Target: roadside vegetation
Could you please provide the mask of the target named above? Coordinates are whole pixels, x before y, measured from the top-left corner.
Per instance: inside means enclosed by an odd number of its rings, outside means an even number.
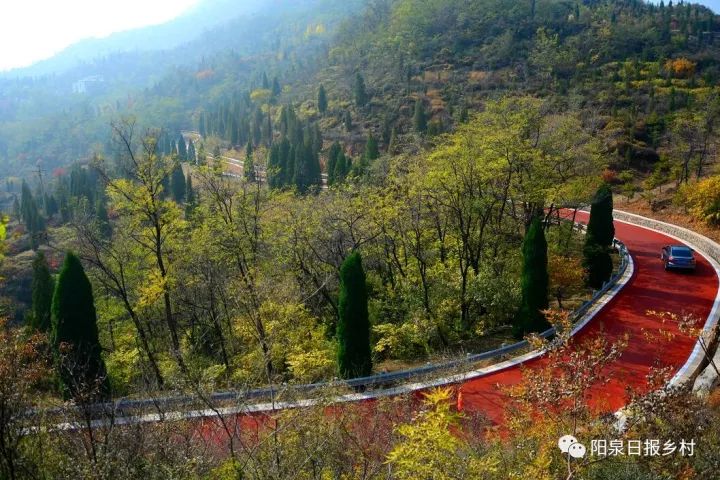
[[[586,2],[478,0],[377,0],[342,9],[327,2],[304,2],[294,18],[266,17],[257,25],[271,26],[243,50],[224,49],[157,78],[156,83],[120,101],[115,91],[49,113],[42,123],[33,123],[35,104],[0,103],[0,167],[12,172],[1,187],[0,263],[0,478],[377,479],[444,478],[712,478],[720,450],[717,392],[702,400],[681,389],[657,393],[668,382],[666,371],[653,372],[644,391],[629,392],[631,423],[623,433],[614,430],[615,417],[589,399],[590,387],[604,383],[603,368],[625,348],[601,338],[581,346],[562,335],[570,330],[571,313],[611,278],[614,268],[612,210],[618,205],[660,216],[671,214],[720,238],[720,182],[715,161],[720,113],[720,18],[695,4],[647,4],[637,1]],[[523,338],[549,351],[547,367],[508,391],[507,418],[502,428],[464,409],[459,391],[441,389],[340,409],[328,407],[336,391],[322,391],[316,406],[242,418],[223,416],[210,399],[211,392],[271,387],[269,402],[293,401],[292,385],[364,376],[496,348]],[[568,432],[583,438],[683,437],[697,441],[695,457],[574,461],[557,450],[557,439]],[[183,420],[122,425],[114,411],[98,411],[97,401],[126,397],[159,400],[146,414],[171,414],[159,399],[174,394],[190,395],[215,414],[202,426]],[[558,214],[587,206],[593,212],[585,235]],[[13,84],[13,91],[45,91],[48,78],[29,85]],[[548,344],[534,335],[556,325],[560,334]],[[72,114],[77,122],[52,121]],[[41,158],[33,171],[26,158]]]

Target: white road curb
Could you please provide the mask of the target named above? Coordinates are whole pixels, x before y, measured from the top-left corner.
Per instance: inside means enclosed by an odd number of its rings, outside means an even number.
[[[363,393],[346,394],[332,398],[328,403],[340,403],[355,402],[408,394],[414,392],[442,386],[457,384],[522,364],[545,354],[545,350],[538,349],[499,363],[464,373],[437,378],[429,381],[409,383],[392,388]],[[181,412],[177,411],[161,415],[156,413],[136,416],[118,417],[113,420],[114,425],[125,425],[205,418],[272,411],[293,408],[307,407],[327,403],[328,399],[305,399],[296,401],[254,404],[212,409],[204,409]],[[631,255],[628,251],[627,266],[623,274],[612,287],[600,297],[595,302],[574,326],[570,336],[575,335],[591,321],[620,291],[630,280],[634,273],[634,262]],[[71,430],[82,428],[80,424],[70,422],[56,425],[58,430]],[[108,421],[102,419],[91,421],[92,429],[106,425]]]
[[[625,223],[630,223],[667,236],[687,245],[705,257],[714,269],[720,281],[720,245],[706,237],[688,229],[664,222],[622,211],[615,210],[614,214],[626,218]],[[700,339],[698,339],[687,361],[669,382],[669,386],[676,387],[688,382],[697,376],[692,390],[703,394],[708,391],[718,383],[718,375],[711,366],[698,375],[698,371],[705,358]],[[707,318],[702,333],[704,337],[712,332],[716,327],[720,318],[720,289],[719,287],[712,308]],[[720,348],[713,359],[720,363]]]
[[[406,394],[439,386],[455,384],[485,376],[492,373],[513,367],[543,355],[544,350],[535,350],[509,360],[468,372],[434,379],[430,381],[410,383],[388,389],[370,392],[341,395],[330,399],[330,403],[354,402]],[[307,399],[295,401],[268,403],[188,411],[177,411],[164,414],[150,414],[115,418],[112,422],[117,425],[124,425],[205,418],[274,411],[282,409],[306,407],[328,403],[328,399]],[[705,257],[711,263],[720,279],[720,266],[716,260],[720,255],[720,245],[694,232],[680,227],[633,214],[615,210],[615,221],[642,227],[670,237],[687,244]],[[635,267],[632,255],[628,255],[628,266],[620,278],[585,314],[573,328],[572,335],[576,334],[590,322],[619,292],[633,276]],[[703,352],[698,340],[687,361],[670,381],[670,385],[678,385],[686,382],[694,376],[703,360]],[[714,328],[720,316],[720,288],[711,311],[705,324],[704,333],[708,332]],[[77,423],[64,423],[56,427],[65,430],[83,428]],[[92,422],[93,427],[107,426],[108,420],[97,420]],[[700,245],[707,243],[719,253],[713,255]],[[616,414],[621,422],[625,416],[621,409]],[[708,380],[710,386],[718,381],[716,373],[715,377]],[[679,235],[690,237],[699,241],[688,240]],[[720,352],[715,356],[720,364]],[[706,370],[698,379],[705,378]]]

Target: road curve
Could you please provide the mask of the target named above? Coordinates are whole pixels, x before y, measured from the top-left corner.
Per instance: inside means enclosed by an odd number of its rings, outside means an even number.
[[[576,344],[599,334],[604,335],[610,343],[620,340],[627,335],[628,344],[619,358],[606,367],[604,373],[610,378],[610,382],[590,389],[590,402],[608,413],[617,411],[627,404],[626,387],[642,392],[647,390],[647,375],[652,368],[667,367],[673,375],[680,370],[691,355],[697,339],[679,331],[677,325],[646,315],[648,310],[666,312],[695,314],[704,322],[712,310],[718,291],[719,282],[716,271],[707,259],[697,253],[697,270],[693,273],[666,272],[659,257],[662,246],[680,242],[664,234],[615,220],[616,237],[624,242],[633,258],[635,267],[633,276],[627,284],[573,339]],[[523,367],[515,366],[467,381],[460,386],[464,410],[482,412],[493,424],[502,424],[507,399],[503,389],[521,382],[523,368],[531,372],[546,364],[546,358],[540,357],[523,363]],[[587,221],[587,213],[578,212],[578,221]]]
[[[718,297],[719,280],[717,272],[709,260],[697,253],[697,270],[692,273],[666,272],[659,257],[663,245],[683,243],[676,239],[650,229],[615,220],[616,237],[625,243],[633,259],[634,267],[633,275],[616,295],[573,336],[575,344],[603,335],[611,343],[627,337],[627,346],[621,355],[601,372],[610,380],[591,388],[589,401],[599,413],[613,413],[623,408],[627,403],[628,386],[635,392],[642,393],[648,390],[647,374],[654,368],[669,368],[669,378],[680,371],[689,360],[698,338],[681,332],[676,324],[646,315],[648,310],[681,314],[690,312],[701,319],[701,326],[708,318]],[[494,425],[503,425],[505,409],[508,404],[507,388],[519,383],[525,374],[529,374],[547,364],[547,359],[542,355],[454,384],[462,398],[462,409],[466,412],[475,412],[483,415]],[[268,412],[267,405],[257,405],[226,412],[233,417],[239,430],[256,428]],[[205,417],[200,428],[204,436],[221,442],[217,419],[207,418],[213,416],[196,412],[195,417]],[[368,414],[375,409],[372,394],[354,396],[363,403],[353,403]],[[418,399],[417,394],[423,387],[415,386],[403,390],[415,392],[415,400],[409,401],[408,408],[412,409]],[[588,213],[578,212],[576,221],[587,221]],[[301,407],[315,402],[300,402],[290,406]],[[346,397],[337,399],[343,403],[351,399]],[[386,396],[389,392],[379,391],[377,395]],[[442,383],[440,379],[432,384]]]
[[[627,386],[640,393],[648,390],[647,375],[654,368],[668,368],[671,376],[679,372],[688,361],[696,345],[697,338],[679,331],[677,324],[646,315],[648,310],[681,314],[692,313],[705,322],[708,318],[718,297],[719,279],[715,268],[706,258],[697,253],[697,270],[692,273],[666,272],[659,257],[663,245],[683,243],[651,229],[615,220],[616,237],[625,243],[634,263],[633,275],[619,292],[573,336],[575,345],[601,334],[611,343],[627,337],[627,346],[616,360],[607,366],[603,374],[611,380],[590,389],[590,402],[601,412],[616,412],[626,405]],[[430,383],[455,385],[462,396],[462,409],[467,412],[478,412],[495,425],[503,425],[507,400],[506,389],[521,382],[524,374],[543,367],[548,362],[544,356],[537,356],[523,362],[517,361],[503,368],[485,369],[461,381],[439,379]],[[202,435],[220,441],[221,431],[217,415],[221,415],[227,419],[233,418],[235,433],[254,426],[274,408],[268,404],[193,411],[170,412],[162,416],[155,414],[117,418],[113,421],[118,424],[134,424],[167,420],[200,421],[199,429]],[[365,408],[372,410],[373,397],[421,391],[430,384],[418,384],[360,395],[346,395],[336,399],[338,403],[364,403]],[[286,403],[278,408],[299,407],[315,405],[315,400]],[[589,214],[578,211],[576,221],[586,221]],[[77,428],[70,424],[59,428]]]
[[[709,317],[718,296],[719,281],[717,272],[709,260],[697,253],[697,270],[692,273],[666,272],[659,257],[663,245],[683,243],[676,239],[650,229],[615,220],[616,237],[625,243],[633,259],[634,267],[633,275],[618,293],[573,336],[575,344],[603,335],[610,343],[627,338],[627,346],[616,360],[609,364],[602,373],[610,381],[591,387],[589,401],[598,413],[614,413],[627,405],[628,386],[634,392],[642,393],[648,390],[647,374],[654,368],[669,368],[669,378],[676,374],[688,363],[697,341],[696,337],[681,332],[676,324],[647,315],[648,310],[681,314],[690,312],[701,319],[701,327]],[[482,414],[493,425],[500,426],[504,424],[508,388],[521,382],[523,376],[548,364],[545,356],[537,356],[523,362],[515,362],[507,367],[481,374],[455,384],[462,401],[462,411]],[[253,431],[271,415],[266,405],[255,405],[225,412],[228,417],[234,417],[235,431]],[[200,418],[199,433],[207,439],[222,443],[222,433],[217,420],[211,412],[197,412],[191,417]],[[372,394],[355,396],[361,403],[352,403],[371,416],[375,403]],[[415,394],[406,407],[411,410],[417,405],[418,393],[424,388],[418,385],[404,390]],[[588,213],[578,212],[576,221],[587,221]],[[295,403],[289,406],[301,407],[315,403],[311,401]],[[341,403],[350,400],[347,396],[338,399]],[[391,393],[379,391],[376,395],[385,396]],[[440,379],[432,384],[443,383]]]

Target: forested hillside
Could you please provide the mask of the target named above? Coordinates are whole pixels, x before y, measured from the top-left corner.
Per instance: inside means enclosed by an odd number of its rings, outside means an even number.
[[[280,106],[293,101],[306,119],[314,114],[318,84],[324,84],[330,107],[320,125],[330,139],[340,139],[359,151],[369,129],[387,148],[394,126],[400,142],[407,143],[403,136],[411,131],[418,98],[431,134],[447,131],[485,98],[519,90],[554,98],[559,102],[616,120],[601,126],[620,156],[647,168],[668,129],[665,115],[707,97],[718,71],[714,55],[717,18],[707,9],[689,4],[652,6],[641,2],[600,2],[596,3],[538,2],[415,2],[372,1],[364,11],[348,19],[364,2],[336,4],[319,1],[275,5],[252,17],[242,16],[204,33],[198,40],[170,51],[122,53],[93,61],[61,76],[26,80],[3,80],[0,132],[0,163],[29,173],[39,160],[47,171],[92,154],[95,145],[106,143],[109,120],[120,115],[135,115],[144,125],[176,130],[198,130],[204,118],[213,117],[216,103],[229,106],[229,100],[263,89],[263,75],[286,91],[272,103],[256,97],[252,102],[270,113],[277,121]],[[69,96],[74,81],[99,73],[107,80],[97,95]],[[363,78],[368,95],[360,109],[353,92],[358,72]],[[235,105],[232,116],[237,124],[242,118]],[[232,140],[230,131],[222,132],[225,141]]]
[[[264,2],[257,12],[241,14],[245,3],[219,10],[226,16],[214,28],[186,34],[192,41],[170,49],[133,49],[114,52],[85,60],[70,68],[42,76],[20,76],[23,72],[12,72],[0,77],[0,173],[13,176],[27,176],[39,166],[48,173],[58,166],[66,166],[80,159],[86,159],[108,142],[110,120],[125,115],[135,115],[144,125],[174,129],[194,127],[193,111],[223,93],[258,80],[266,59],[300,57],[292,68],[298,69],[312,61],[310,54],[329,38],[327,31],[359,6],[361,1],[344,2],[342,8],[335,2],[319,0]],[[91,84],[87,92],[80,94],[73,92],[75,82],[98,75],[103,81]],[[288,70],[291,61],[282,62]],[[142,39],[144,32],[135,35]]]
[[[17,220],[6,292],[13,300],[17,321],[32,321],[30,270],[33,250],[47,251],[52,269],[59,267],[64,249],[76,250],[87,263],[99,298],[98,311],[110,378],[116,391],[132,392],[147,375],[158,388],[197,367],[223,386],[238,381],[260,384],[272,378],[300,381],[327,378],[336,368],[333,354],[340,315],[340,268],[348,253],[361,248],[368,277],[373,356],[387,368],[464,349],[478,349],[542,327],[543,321],[523,317],[522,260],[521,243],[538,211],[585,205],[604,180],[631,197],[638,188],[703,176],[712,170],[717,112],[717,18],[707,9],[692,5],[650,5],[640,2],[591,3],[429,0],[383,0],[340,5],[320,0],[230,21],[173,53],[188,58],[143,90],[128,90],[127,99],[93,96],[75,110],[51,111],[36,122],[25,116],[44,105],[44,97],[27,96],[37,104],[14,111],[19,121],[4,123],[4,128],[20,128],[23,136],[4,134],[6,154],[20,147],[28,150],[5,165],[17,174],[4,182],[6,208]],[[550,285],[558,308],[580,302],[589,291],[583,286],[583,268],[610,258],[582,259],[581,242],[567,230],[549,229]],[[563,262],[572,262],[577,275],[563,275]],[[591,280],[596,289],[613,268]],[[116,61],[117,75],[131,67]],[[134,54],[129,61],[156,58]],[[29,155],[44,151],[38,164]]]

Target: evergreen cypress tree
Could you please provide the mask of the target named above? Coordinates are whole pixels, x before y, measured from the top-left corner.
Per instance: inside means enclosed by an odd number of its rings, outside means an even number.
[[[45,202],[46,208],[46,214],[48,218],[53,216],[57,214],[59,210],[58,204],[56,200],[54,195],[48,195]]]
[[[514,327],[514,333],[518,338],[530,333],[544,331],[549,325],[542,311],[548,308],[548,293],[549,283],[547,265],[548,260],[547,251],[547,244],[540,216],[534,216],[528,228],[522,245],[523,261],[521,280],[522,299],[521,304]]]
[[[348,173],[350,169],[350,163],[342,150],[338,156],[338,158],[335,165],[333,179],[333,183],[338,183],[344,180]]]
[[[278,188],[280,183],[281,174],[280,157],[280,148],[279,144],[273,144],[268,153],[267,167],[268,175],[268,181],[270,188]]]
[[[340,377],[351,378],[366,376],[372,372],[372,364],[370,342],[370,327],[368,309],[368,298],[365,273],[363,269],[361,256],[359,252],[355,251],[346,258],[340,269],[339,317],[337,327],[338,349],[338,365]]]
[[[364,79],[362,75],[358,72],[356,76],[354,88],[354,92],[355,102],[358,107],[362,107],[365,106],[368,100],[367,95]]]
[[[321,114],[325,113],[328,105],[326,92],[324,86],[321,84],[318,91],[318,98],[317,102],[318,110]]]
[[[181,165],[177,163],[174,168],[171,174],[170,182],[170,186],[172,193],[172,197],[175,202],[179,204],[183,203],[185,199],[186,191],[185,176]]]
[[[21,218],[27,229],[30,229],[33,223],[33,217],[36,213],[37,208],[31,191],[29,187],[25,181],[23,181],[21,189]]]
[[[197,164],[197,156],[195,148],[194,143],[191,139],[188,143],[187,154],[187,159],[189,162]]]
[[[160,192],[160,196],[162,199],[166,199],[170,196],[171,192],[171,176],[169,175],[165,175],[161,180],[162,191]]]
[[[313,152],[310,145],[305,144],[297,147],[295,151],[294,173],[293,182],[300,193],[305,193],[314,185],[321,185],[321,174],[318,155]]]
[[[314,154],[319,154],[322,149],[323,145],[323,140],[322,133],[318,124],[317,123],[312,127],[311,132],[311,138],[312,150]]]
[[[319,154],[314,151],[311,148],[308,153],[308,178],[309,186],[313,186],[322,187],[322,180],[320,163]]]
[[[190,208],[195,207],[195,190],[192,185],[192,176],[189,172],[185,180],[185,200]]]
[[[272,146],[273,134],[272,123],[270,114],[268,114],[263,122],[262,133],[262,140],[264,145],[268,147]]]
[[[349,110],[346,110],[344,113],[343,122],[346,129],[349,133],[352,130],[353,126],[352,120],[352,116]]]
[[[271,92],[273,97],[277,97],[281,92],[281,88],[277,77],[274,77],[272,85],[272,92]]]
[[[178,158],[181,162],[187,160],[187,148],[185,140],[181,133],[178,135],[176,149]]]
[[[37,251],[42,233],[45,229],[45,221],[41,215],[35,199],[28,185],[23,181],[21,193],[20,214],[22,220],[26,227],[30,237],[32,249]]]
[[[613,269],[612,259],[607,247],[599,244],[590,233],[587,233],[583,250],[583,266],[586,271],[586,281],[587,285],[595,289],[599,289],[610,279]]]
[[[417,99],[415,106],[413,121],[414,127],[416,131],[421,134],[425,133],[427,130],[427,118],[422,99]]]
[[[364,154],[364,159],[370,161],[377,159],[380,156],[377,141],[374,136],[370,133],[367,139]]]
[[[256,179],[255,176],[255,169],[253,155],[253,147],[251,142],[249,141],[246,146],[246,152],[244,164],[244,176],[247,182],[254,183]]]
[[[383,119],[382,134],[382,140],[387,149],[390,142],[393,128],[390,121],[387,116]]]
[[[301,144],[296,147],[294,151],[292,182],[300,193],[305,193],[307,186],[307,182],[306,178],[307,174],[305,146]]]
[[[613,201],[612,192],[608,185],[603,185],[598,189],[591,205],[591,210],[590,217],[587,228],[587,233],[600,245],[607,247],[611,246],[614,238],[615,233],[613,219]]]
[[[106,206],[104,200],[99,200],[96,209],[96,217],[98,224],[98,228],[102,236],[107,239],[111,237],[112,232],[112,228],[110,223],[108,214]]]
[[[613,208],[612,192],[608,185],[603,185],[597,192],[591,206],[591,211],[583,251],[583,265],[587,272],[587,283],[591,288],[600,289],[609,280],[612,274],[613,266],[609,250],[614,238],[614,227],[612,214]]]
[[[333,185],[335,181],[335,169],[337,164],[338,158],[341,152],[342,147],[340,146],[339,142],[335,141],[331,146],[328,153],[327,171],[328,177],[328,184]]]
[[[49,332],[51,325],[51,306],[55,286],[46,258],[42,252],[38,251],[33,260],[32,267],[33,271],[32,288],[32,313],[30,325],[33,329],[42,332]]]
[[[92,288],[79,259],[69,251],[58,277],[52,301],[51,341],[58,371],[61,389],[66,396],[76,397],[80,395],[94,394],[99,399],[107,398],[109,391],[105,365],[101,353]]]
[[[194,189],[192,185],[192,177],[189,172],[186,178],[186,216],[190,215],[196,206],[196,198]]]

